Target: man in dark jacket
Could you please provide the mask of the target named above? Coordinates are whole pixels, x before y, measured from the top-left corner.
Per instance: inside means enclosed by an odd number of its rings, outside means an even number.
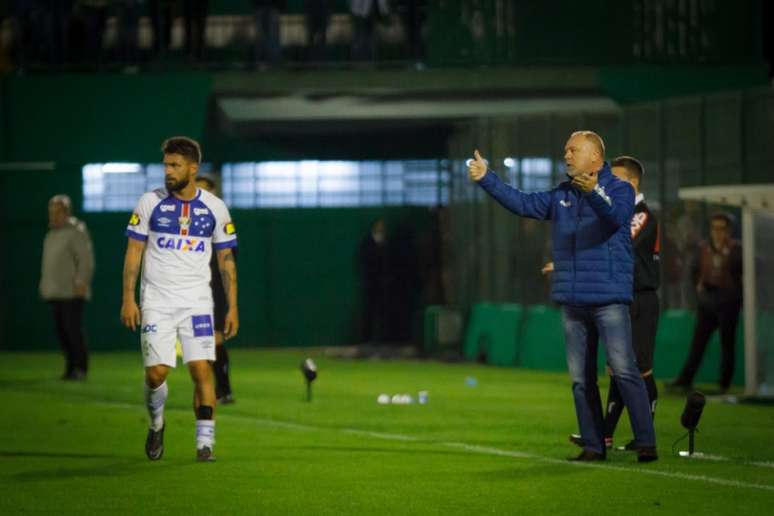
[[[722,353],[719,385],[722,392],[728,391],[733,375],[736,332],[742,301],[742,249],[739,242],[731,238],[732,217],[725,213],[717,213],[710,218],[710,240],[701,243],[693,268],[693,275],[698,299],[696,323],[690,351],[680,375],[669,387],[675,389],[690,390],[712,333],[719,327]]]
[[[526,194],[503,183],[494,172],[489,171],[486,163],[477,150],[469,165],[469,176],[503,206],[518,215],[553,222],[553,260],[555,268],[552,287],[552,299],[561,305],[564,325],[568,367],[571,377],[577,417],[584,448],[575,461],[605,460],[604,429],[598,387],[588,384],[587,363],[596,350],[589,344],[601,338],[605,346],[607,359],[629,412],[640,463],[657,460],[655,435],[645,385],[637,368],[631,341],[631,327],[628,306],[632,301],[633,266],[630,224],[634,206],[634,191],[631,185],[614,177],[604,159],[604,142],[595,132],[579,131],[572,134],[565,147],[565,160],[569,179],[550,191]]]

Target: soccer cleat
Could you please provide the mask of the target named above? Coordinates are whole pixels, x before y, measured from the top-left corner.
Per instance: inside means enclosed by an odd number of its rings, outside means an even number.
[[[569,461],[585,462],[596,461],[605,461],[607,456],[603,453],[600,453],[589,450],[584,449],[578,456],[568,458]]]
[[[163,444],[163,440],[165,425],[164,425],[161,430],[157,432],[152,429],[148,429],[148,434],[146,439],[145,450],[147,457],[151,460],[158,460],[162,457],[164,449]]]
[[[652,462],[658,460],[658,456],[657,451],[655,447],[644,446],[637,449],[638,456],[637,458],[638,462],[643,463]]]
[[[217,403],[220,405],[232,404],[236,401],[235,400],[232,394],[227,394],[218,398],[217,399]]]
[[[211,448],[207,446],[197,449],[197,461],[202,462],[214,462],[216,459]]]

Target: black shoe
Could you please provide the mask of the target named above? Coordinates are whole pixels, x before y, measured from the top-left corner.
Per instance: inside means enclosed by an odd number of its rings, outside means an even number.
[[[86,372],[79,369],[75,369],[71,371],[63,374],[60,379],[64,381],[82,381],[86,379]]]
[[[642,446],[637,449],[637,458],[638,462],[643,463],[652,462],[658,460],[658,456],[657,451],[655,447],[646,446]]]
[[[220,405],[233,404],[235,401],[232,394],[228,394],[217,398],[217,403]]]
[[[197,449],[197,455],[196,459],[200,462],[214,462],[216,459],[211,448],[206,446]]]
[[[580,434],[570,434],[568,440],[573,444],[581,448],[584,448],[585,444],[585,442],[582,438]]]
[[[165,424],[161,430],[157,432],[152,429],[148,429],[148,434],[146,439],[145,450],[147,457],[151,460],[157,460],[161,459],[164,450],[163,443],[163,437],[165,428]]]
[[[568,461],[577,461],[581,462],[590,461],[605,461],[607,456],[603,453],[600,453],[589,450],[584,449],[578,456],[569,458]]]
[[[584,448],[586,444],[582,438],[580,434],[570,434],[568,438],[571,443],[581,448]],[[606,449],[611,449],[613,445],[613,439],[606,437],[604,440]]]
[[[614,449],[617,451],[623,451],[627,452],[632,451],[639,451],[640,447],[634,440],[630,440],[626,445],[617,447]]]

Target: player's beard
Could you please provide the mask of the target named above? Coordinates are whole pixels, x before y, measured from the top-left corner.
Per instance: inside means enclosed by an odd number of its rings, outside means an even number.
[[[180,180],[176,181],[171,178],[165,178],[165,187],[169,194],[180,191],[184,188],[189,184],[189,178],[184,178]]]

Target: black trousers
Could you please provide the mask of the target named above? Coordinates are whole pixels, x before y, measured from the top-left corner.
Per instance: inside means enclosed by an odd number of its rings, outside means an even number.
[[[632,342],[638,366],[641,373],[645,373],[653,369],[655,345],[660,310],[658,296],[656,291],[642,291],[634,293],[633,301],[630,307],[630,311],[632,330]]]
[[[697,309],[697,317],[690,351],[681,373],[675,383],[687,386],[691,385],[700,365],[708,343],[712,334],[718,328],[720,332],[721,348],[721,360],[719,386],[723,389],[729,389],[734,371],[736,333],[741,306],[740,302],[736,300],[728,300],[726,296],[706,292],[699,301]]]
[[[65,375],[71,375],[77,371],[86,374],[88,367],[88,352],[82,322],[84,301],[80,299],[50,301],[57,335],[60,345],[65,356]]]

